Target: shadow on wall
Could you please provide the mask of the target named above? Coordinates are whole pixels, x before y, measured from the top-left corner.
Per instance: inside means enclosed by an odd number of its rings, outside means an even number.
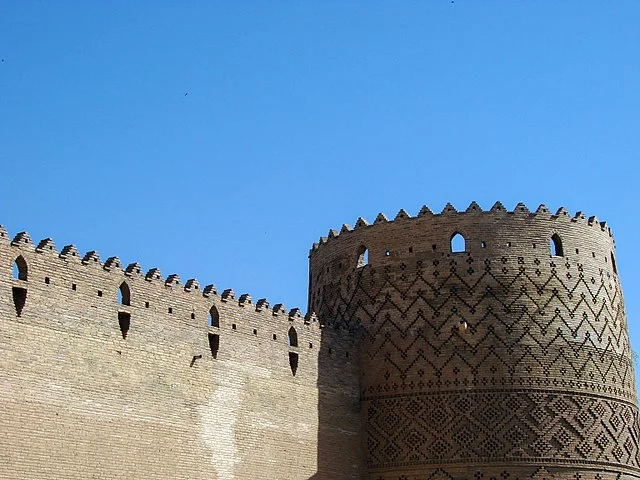
[[[322,331],[322,339],[318,365],[318,470],[311,480],[335,480],[360,479],[362,474],[362,439],[361,434],[359,376],[359,359],[354,335],[344,330],[337,330],[332,326],[326,325]]]

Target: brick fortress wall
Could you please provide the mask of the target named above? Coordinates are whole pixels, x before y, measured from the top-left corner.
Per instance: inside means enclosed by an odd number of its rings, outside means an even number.
[[[286,310],[282,304],[271,307],[263,300],[254,303],[249,295],[236,296],[229,290],[219,294],[212,285],[202,289],[194,279],[183,284],[175,274],[165,280],[157,268],[144,273],[136,263],[124,268],[116,257],[102,263],[94,251],[81,256],[72,245],[59,252],[49,238],[35,246],[25,232],[12,239],[0,228],[0,477],[7,480],[76,479],[331,479],[359,477],[358,392],[357,364],[348,360],[349,341],[332,332],[323,333],[314,315],[303,318],[298,309]],[[319,424],[318,405],[331,405],[332,413]],[[322,364],[323,381],[317,373]],[[19,271],[14,279],[12,266]]]
[[[499,202],[487,213],[473,202],[465,212],[457,212],[450,204],[437,216],[425,207],[414,219],[401,210],[393,222],[380,213],[372,226],[360,218],[353,229],[345,224],[340,232],[333,230],[310,250],[310,307],[327,326],[358,337],[365,479],[378,480],[565,478],[589,480],[640,477],[638,412],[632,358],[621,290],[615,263],[614,241],[607,225],[580,213],[571,218],[563,208],[554,215],[541,205],[534,214],[521,204],[508,213]],[[450,240],[459,233],[466,241],[463,251],[453,253]]]

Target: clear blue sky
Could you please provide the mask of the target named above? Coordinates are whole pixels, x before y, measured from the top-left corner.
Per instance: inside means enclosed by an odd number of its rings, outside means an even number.
[[[74,242],[81,252],[96,249],[103,259],[116,254],[126,263],[135,262],[206,283],[306,309],[307,250],[318,237],[362,215],[371,221],[380,210],[392,217],[401,207],[415,215],[424,203],[438,211],[449,201],[462,210],[474,199],[487,209],[498,199],[511,209],[522,200],[532,209],[544,202],[554,211],[561,206],[609,221],[616,237],[618,262],[636,351],[640,351],[640,272],[638,202],[640,135],[640,2],[426,0],[418,2],[360,1],[289,2],[5,1],[0,3],[0,221],[12,234],[28,229],[35,241],[51,235],[59,247]]]

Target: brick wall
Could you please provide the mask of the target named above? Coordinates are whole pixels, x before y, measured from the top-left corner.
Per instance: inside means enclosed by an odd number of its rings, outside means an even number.
[[[347,225],[315,244],[310,256],[310,306],[330,327],[345,330],[358,338],[366,475],[371,480],[422,480],[434,478],[614,478],[640,475],[638,414],[632,358],[620,284],[614,263],[615,245],[608,226],[579,213],[573,218],[562,208],[554,215],[542,205],[534,214],[521,205],[509,213],[498,203],[487,213],[473,203],[465,212],[457,212],[450,204],[437,216],[426,208],[414,219],[401,210],[393,222],[380,214],[372,226],[360,218],[354,230]],[[460,252],[452,251],[451,239],[458,233],[467,241]],[[364,265],[364,250],[368,255],[368,265]]]
[[[156,268],[145,274],[136,263],[123,270],[117,257],[103,263],[93,251],[81,257],[73,247],[65,247],[60,254],[49,239],[35,247],[26,233],[11,240],[0,227],[0,462],[2,479],[300,479],[357,478],[359,453],[336,458],[320,452],[329,437],[333,446],[343,450],[358,444],[357,376],[349,364],[339,338],[330,340],[334,350],[323,358],[323,334],[315,317],[303,318],[297,308],[291,311],[227,291],[219,294],[212,285],[202,289],[195,280],[182,284],[177,275],[164,279]],[[333,410],[320,429],[318,412],[328,396],[352,402],[330,401]],[[339,382],[318,381],[319,365],[339,378]],[[123,281],[130,294],[129,305],[118,303]],[[17,258],[25,279],[13,278],[12,268]],[[220,326],[211,326],[210,310],[216,307]],[[289,328],[296,330],[297,346],[289,345]],[[337,385],[347,385],[337,396],[330,392]],[[125,338],[122,326],[127,315],[130,319]],[[217,334],[218,348],[214,355],[215,338]],[[291,371],[297,355],[297,369]]]

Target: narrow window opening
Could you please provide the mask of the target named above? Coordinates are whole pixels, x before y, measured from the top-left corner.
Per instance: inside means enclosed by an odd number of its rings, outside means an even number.
[[[332,354],[332,349],[330,346],[328,349],[328,354]]]
[[[313,347],[313,343],[310,342],[309,344],[309,348],[312,349]]]
[[[232,330],[236,330],[237,328],[235,323],[233,324],[232,325]]]
[[[50,279],[49,277],[45,277],[44,282],[45,284],[49,285],[50,283]]]
[[[432,245],[432,250],[436,251],[435,250],[437,249],[437,245],[435,244]]]
[[[511,242],[507,242],[506,245],[507,247],[511,247],[512,245],[512,243]]]
[[[358,255],[357,262],[357,268],[361,268],[365,266],[369,263],[368,249],[363,245],[358,248],[357,255]]]
[[[536,249],[534,248],[536,248],[536,243],[532,243],[532,248]]]
[[[149,308],[150,305],[148,301],[146,302],[145,303],[145,308]]]
[[[345,355],[346,358],[349,358],[349,352],[346,352]]]
[[[195,313],[191,313],[191,318],[192,320],[196,318]]]
[[[130,289],[127,283],[123,282],[119,287],[118,294],[118,303],[122,305],[129,306],[130,306]]]
[[[413,247],[409,247],[409,253],[413,253]]]
[[[273,334],[273,340],[277,340],[277,335],[275,334]]]
[[[212,306],[209,312],[209,325],[213,327],[218,327],[218,329],[220,325],[219,320],[219,313],[216,307]]]
[[[98,297],[102,297],[103,293],[101,290],[98,290],[97,293]]]
[[[391,253],[390,250],[386,250],[385,252],[385,256],[388,257],[392,254]]]
[[[168,313],[171,314],[173,313],[173,309],[172,307],[168,307]]]
[[[551,256],[556,257],[560,257],[564,256],[562,242],[560,236],[555,232],[550,239],[550,246]]]
[[[77,290],[77,285],[74,283],[72,283],[72,290],[75,291]]]
[[[13,278],[21,280],[26,281],[28,277],[28,269],[27,264],[23,256],[19,255],[16,259],[13,266]]]
[[[294,352],[289,352],[289,362],[292,373],[295,377],[297,371],[298,365],[298,354]]]
[[[119,326],[123,339],[126,339],[128,332],[130,328],[130,314],[126,312],[118,312],[118,318]]]
[[[577,247],[575,251],[577,255],[578,253],[579,255],[579,250]]]
[[[12,291],[14,304],[16,312],[18,317],[20,317],[26,302],[27,293],[27,289],[19,287],[13,287]]]
[[[458,232],[457,232],[452,235],[450,242],[451,244],[451,252],[453,253],[464,252],[465,250],[465,238]]]
[[[618,274],[617,269],[615,258],[613,254],[613,252],[611,252],[611,261],[614,274]]]
[[[219,338],[220,338],[218,334],[215,334],[209,333],[208,336],[209,347],[213,358],[217,360],[217,356],[219,349]]]
[[[257,335],[257,329],[253,329],[253,335]]]
[[[486,243],[487,242],[483,241],[481,243],[481,248],[486,248]]]
[[[292,347],[298,347],[298,338],[297,333],[294,327],[290,327],[289,331],[288,332],[288,345]]]

